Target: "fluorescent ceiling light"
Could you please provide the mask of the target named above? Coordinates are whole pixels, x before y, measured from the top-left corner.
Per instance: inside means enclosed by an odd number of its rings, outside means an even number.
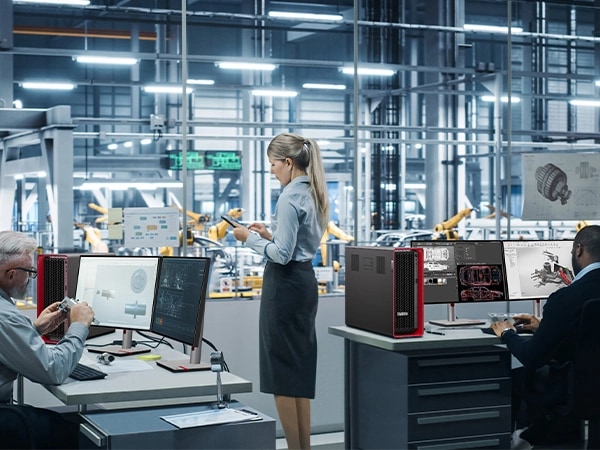
[[[481,100],[487,102],[495,102],[495,97],[490,95],[486,95],[481,97]],[[511,96],[511,103],[520,103],[521,99],[519,97]],[[508,103],[508,97],[506,96],[502,96],[501,98],[501,102],[504,103]]]
[[[83,6],[87,6],[90,4],[90,0],[13,0],[14,3],[20,3],[43,4],[60,5]]]
[[[315,83],[304,83],[302,87],[306,89],[312,89],[333,90],[345,90],[346,86],[342,84],[337,84]]]
[[[421,190],[426,188],[426,185],[423,183],[406,183],[405,185],[405,189],[416,190]]]
[[[595,86],[600,86],[600,80],[597,80],[594,82]]]
[[[340,14],[328,14],[308,13],[296,12],[274,11],[270,11],[268,14],[269,17],[276,18],[288,19],[297,20],[306,20],[329,21],[339,21],[343,20],[343,16]]]
[[[393,76],[396,72],[396,70],[388,69],[384,68],[370,67],[358,67],[357,70],[358,75],[384,76]],[[341,69],[342,73],[352,75],[354,74],[354,67],[344,67]]]
[[[464,24],[464,30],[469,31],[477,31],[493,33],[508,34],[509,30],[508,27],[502,26],[483,25],[473,24]],[[519,34],[523,32],[523,29],[520,27],[511,27],[511,34]]]
[[[48,174],[44,171],[40,171],[36,172],[32,172],[16,174],[15,173],[14,178],[17,180],[22,180],[28,177],[31,178],[45,178]]]
[[[107,149],[112,150],[116,150],[118,148],[118,144],[114,143],[111,143],[107,145]]]
[[[277,68],[277,65],[268,63],[262,63],[240,62],[218,62],[214,64],[222,69],[239,70],[251,70],[272,71]]]
[[[183,87],[176,85],[148,85],[143,87],[143,90],[148,93],[156,93],[177,94],[183,94]],[[186,89],[186,93],[189,94],[193,92],[193,88],[187,87]]]
[[[148,138],[145,138],[140,141],[141,146],[142,145],[148,145],[152,143],[152,139]]]
[[[580,106],[599,107],[600,105],[600,100],[584,99],[574,99],[569,101],[570,104],[576,106]]]
[[[80,190],[93,190],[105,188],[113,190],[125,190],[129,189],[148,190],[153,190],[163,188],[181,188],[184,184],[180,181],[158,181],[154,182],[150,181],[142,182],[137,181],[129,182],[111,182],[107,180],[101,182],[87,181],[83,182],[78,188]]]
[[[139,61],[135,58],[127,57],[97,56],[88,56],[85,55],[81,56],[75,56],[74,59],[79,63],[90,64],[113,65],[119,65],[128,66],[136,64]]]
[[[188,84],[195,85],[214,85],[215,83],[215,81],[210,79],[188,79],[187,82]]]
[[[77,86],[73,83],[67,82],[36,82],[30,81],[32,82],[24,82],[20,85],[25,89],[34,89],[55,90],[72,90]]]
[[[295,97],[299,94],[295,91],[291,91],[272,89],[256,89],[251,91],[252,95],[256,96],[271,97],[283,97],[290,98]]]

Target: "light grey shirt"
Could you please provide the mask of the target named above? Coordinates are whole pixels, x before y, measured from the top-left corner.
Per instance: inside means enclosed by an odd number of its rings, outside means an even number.
[[[255,233],[251,233],[246,240],[246,244],[260,254],[265,256],[267,260],[284,265],[291,261],[311,261],[314,257],[319,246],[324,230],[319,224],[318,215],[315,202],[309,189],[308,176],[298,176],[285,186],[277,202],[274,214],[271,219],[271,228],[272,240],[263,239]]]
[[[64,337],[55,345],[46,345],[33,323],[28,317],[21,313],[5,291],[0,289],[0,403],[6,403],[12,400],[13,383],[19,373],[31,381],[43,384],[59,384],[65,381],[81,357],[83,352],[85,341],[89,331],[85,325],[77,322],[70,325]]]

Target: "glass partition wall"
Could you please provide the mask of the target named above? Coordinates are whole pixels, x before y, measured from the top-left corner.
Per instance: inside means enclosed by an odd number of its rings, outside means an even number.
[[[12,25],[13,48],[0,59],[12,62],[11,91],[2,90],[4,102],[20,102],[24,108],[45,108],[69,104],[73,123],[73,200],[75,221],[105,228],[102,211],[111,207],[178,206],[191,233],[205,239],[222,214],[234,208],[243,208],[242,221],[269,220],[281,186],[270,174],[265,150],[271,138],[281,132],[295,132],[317,140],[323,152],[331,194],[333,222],[360,243],[372,242],[383,233],[439,230],[465,237],[482,229],[497,236],[521,225],[523,195],[522,153],[597,152],[598,116],[596,104],[577,102],[595,100],[598,44],[594,31],[600,9],[589,2],[456,0],[380,1],[366,0],[246,2],[234,0],[186,2],[103,2],[102,6],[37,6],[3,1],[12,12],[13,24],[0,20],[0,31]],[[52,224],[45,220],[44,181],[27,171],[16,181],[20,194],[11,213],[15,227],[45,233]],[[26,82],[39,78],[39,67],[45,67],[44,81],[71,81],[71,91],[29,90]],[[12,146],[9,131],[2,131],[2,148],[23,158],[40,153],[38,144]],[[128,57],[130,66],[116,60],[79,62],[77,56]],[[536,222],[541,234],[554,231],[560,223]],[[168,186],[170,181],[185,182],[185,188]],[[186,171],[180,170],[184,152]]]

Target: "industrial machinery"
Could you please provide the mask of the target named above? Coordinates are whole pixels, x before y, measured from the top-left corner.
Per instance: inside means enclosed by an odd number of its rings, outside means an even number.
[[[328,260],[327,259],[327,241],[329,240],[329,236],[332,235],[338,239],[346,242],[350,242],[354,241],[354,237],[346,233],[337,226],[333,221],[329,221],[320,242],[320,249],[321,253],[322,265],[326,265]],[[335,261],[333,262],[334,270],[339,270],[339,262]]]
[[[578,221],[575,227],[577,233],[578,232],[582,229],[591,224],[589,222],[585,220]]]
[[[185,215],[192,220],[187,220],[188,229],[191,229],[195,231],[200,232],[204,231],[206,223],[210,221],[211,216],[208,214],[195,213],[195,212],[187,210]],[[180,208],[180,212],[182,211]]]
[[[78,228],[83,229],[85,241],[89,243],[92,253],[108,253],[109,249],[107,244],[102,241],[101,234],[99,229],[90,225],[75,222],[74,225]]]
[[[490,212],[491,213],[484,217],[486,219],[491,219],[496,217],[496,209],[493,205],[489,204],[486,205]],[[501,217],[507,218],[510,216],[509,215],[506,211],[502,210],[500,212]]]
[[[459,233],[455,229],[459,222],[470,215],[475,208],[466,208],[461,210],[456,214],[447,220],[441,223],[435,225],[433,229],[438,234],[434,236],[433,240],[456,240],[460,239]]]
[[[108,210],[94,203],[88,203],[88,207],[102,214],[101,216],[95,219],[95,223],[100,223],[104,222],[108,220]]]

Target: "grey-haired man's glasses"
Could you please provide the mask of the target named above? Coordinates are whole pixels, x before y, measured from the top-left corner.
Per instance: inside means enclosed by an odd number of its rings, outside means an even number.
[[[36,278],[38,273],[36,269],[35,268],[31,268],[13,267],[15,268],[8,269],[7,272],[11,270],[20,270],[24,271],[28,273],[29,278],[35,279]]]

